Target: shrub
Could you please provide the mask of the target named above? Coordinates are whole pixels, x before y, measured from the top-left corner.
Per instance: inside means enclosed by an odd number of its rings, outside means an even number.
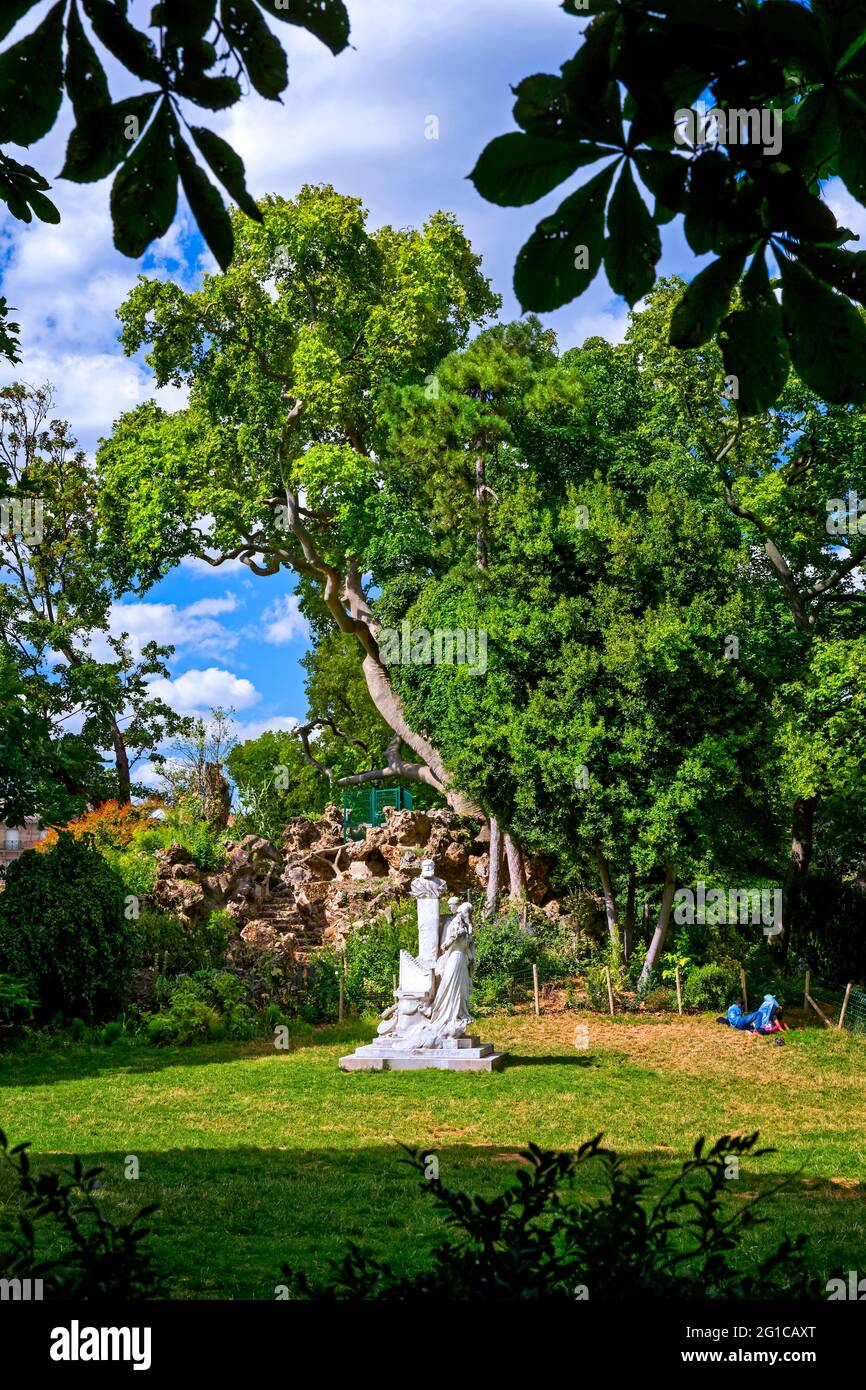
[[[537,937],[522,927],[515,915],[508,915],[481,924],[476,930],[476,980],[481,981],[485,975],[506,975],[512,978],[529,973],[539,954],[539,943]]]
[[[203,969],[175,980],[161,980],[158,988],[164,1002],[160,1010],[147,1016],[146,1023],[148,1039],[153,1043],[187,1045],[197,1040],[246,1039],[253,1037],[262,1025],[248,1002],[244,982],[230,972]]]
[[[332,1021],[338,1017],[339,1003],[339,978],[343,971],[342,958],[331,948],[322,948],[316,955],[315,961],[302,966],[297,977],[297,989],[289,1008],[295,1010],[299,1018],[309,1024]]]
[[[134,924],[136,963],[141,967],[153,966],[163,975],[169,976],[192,973],[203,968],[219,968],[225,965],[227,946],[230,936],[237,929],[226,912],[214,911],[204,920],[186,924],[177,917],[145,904]]]
[[[711,963],[696,967],[690,971],[683,987],[683,1000],[688,1006],[700,1009],[724,1009],[739,995],[739,972],[737,962],[729,959],[725,962]]]
[[[33,999],[37,1000],[41,1016],[82,1014],[89,1018],[121,1004],[131,964],[133,943],[131,924],[125,920],[123,882],[88,841],[61,831],[54,847],[46,852],[27,851],[7,869],[5,890],[0,896],[0,970],[16,976]]]
[[[76,839],[90,842],[101,852],[121,849],[129,846],[136,832],[151,823],[153,812],[161,806],[160,802],[152,800],[136,804],[112,800],[104,803],[67,824],[65,830]],[[39,843],[38,848],[41,852],[53,850],[61,832],[51,828]]]
[[[730,1260],[756,1224],[767,1221],[756,1212],[766,1196],[723,1207],[730,1154],[755,1158],[772,1151],[756,1149],[757,1133],[746,1137],[723,1136],[706,1153],[700,1139],[678,1175],[658,1196],[651,1193],[653,1175],[646,1166],[628,1172],[616,1153],[602,1149],[599,1136],[581,1146],[576,1155],[543,1151],[534,1145],[521,1156],[530,1167],[518,1170],[518,1181],[494,1198],[473,1198],[426,1177],[426,1154],[408,1151],[411,1165],[456,1235],[434,1247],[431,1263],[421,1273],[405,1276],[351,1244],[325,1284],[315,1285],[301,1272],[282,1266],[294,1297],[336,1300],[567,1300],[573,1303],[578,1290],[592,1301],[605,1300],[821,1298],[822,1294],[805,1271],[805,1235],[785,1239],[762,1263],[743,1250],[741,1268]],[[604,1200],[565,1201],[563,1191],[578,1169],[593,1164],[601,1167],[608,1193]]]
[[[121,877],[126,894],[141,898],[147,897],[152,890],[156,875],[156,863],[154,857],[139,849],[131,848],[106,856]]]
[[[399,974],[400,949],[408,950],[414,957],[418,949],[417,923],[412,903],[403,902],[392,908],[391,918],[379,917],[362,929],[351,933],[346,940],[344,958],[334,964],[343,966],[346,1007],[360,1014],[378,1012],[392,1003],[394,978]]]
[[[656,987],[648,992],[643,1001],[646,1010],[652,1012],[663,1012],[674,1011],[678,1008],[676,992],[667,987]]]
[[[0,1024],[17,1024],[30,1017],[36,1005],[36,1001],[30,994],[24,983],[14,975],[0,974]]]
[[[173,813],[160,822],[151,822],[135,831],[130,842],[132,850],[152,857],[158,849],[168,849],[173,844],[179,844],[188,852],[191,861],[203,872],[211,872],[219,867],[226,855],[221,837],[202,820],[187,814]]]
[[[16,1233],[7,1244],[0,1246],[0,1276],[4,1279],[42,1278],[46,1298],[71,1300],[103,1298],[126,1301],[164,1297],[166,1291],[144,1240],[150,1231],[140,1223],[157,1209],[154,1205],[143,1208],[130,1222],[115,1224],[106,1216],[90,1192],[102,1168],[85,1169],[77,1156],[67,1177],[48,1172],[36,1176],[31,1172],[26,1143],[9,1148],[5,1134],[0,1130],[0,1155],[14,1172],[23,1208]],[[38,1251],[38,1235],[44,1228],[53,1228],[53,1245],[62,1247],[62,1254],[45,1258]]]

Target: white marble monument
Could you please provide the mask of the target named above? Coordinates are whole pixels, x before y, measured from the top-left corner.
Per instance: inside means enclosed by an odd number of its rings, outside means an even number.
[[[399,980],[394,1003],[383,1014],[375,1041],[340,1059],[341,1069],[411,1070],[429,1068],[466,1071],[487,1071],[499,1068],[506,1054],[495,1052],[492,1044],[486,1044],[467,1032],[472,1022],[469,1006],[475,960],[474,938],[470,904],[453,897],[448,900],[449,913],[440,921],[440,905],[448,887],[436,874],[434,861],[424,860],[420,877],[412,881],[411,891],[417,902],[419,942],[417,958],[401,950]]]

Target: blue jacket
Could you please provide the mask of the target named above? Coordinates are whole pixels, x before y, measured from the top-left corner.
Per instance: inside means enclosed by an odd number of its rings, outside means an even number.
[[[765,1031],[773,1024],[773,1011],[779,1007],[778,999],[773,994],[766,994],[758,1010],[745,1015],[741,1006],[737,1003],[731,1004],[726,1013],[726,1017],[730,1025],[739,1030],[751,1030],[761,1032]]]

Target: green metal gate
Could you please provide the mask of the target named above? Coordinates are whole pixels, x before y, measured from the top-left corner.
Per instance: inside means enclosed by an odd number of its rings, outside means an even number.
[[[411,792],[403,786],[377,789],[366,787],[347,787],[343,789],[343,843],[349,838],[362,839],[368,827],[381,825],[385,821],[384,807],[392,806],[399,810],[413,808]]]

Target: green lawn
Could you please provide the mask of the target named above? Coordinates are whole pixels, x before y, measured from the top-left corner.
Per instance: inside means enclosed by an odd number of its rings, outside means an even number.
[[[268,1041],[162,1050],[123,1041],[108,1048],[58,1044],[0,1057],[0,1124],[13,1143],[29,1138],[40,1161],[53,1164],[76,1152],[106,1168],[102,1201],[125,1214],[157,1201],[154,1243],[175,1296],[272,1298],[282,1261],[319,1272],[350,1238],[390,1256],[404,1269],[417,1263],[437,1232],[437,1217],[414,1175],[399,1165],[398,1141],[437,1151],[444,1181],[488,1193],[508,1179],[519,1149],[531,1142],[568,1149],[601,1129],[613,1146],[656,1169],[660,1181],[697,1137],[757,1130],[778,1153],[747,1165],[730,1190],[734,1202],[791,1173],[792,1189],[773,1200],[774,1227],[755,1234],[756,1248],[786,1232],[809,1231],[815,1270],[863,1268],[866,1257],[866,1213],[862,1199],[866,1177],[866,1042],[818,1028],[789,1033],[784,1048],[721,1028],[708,1017],[617,1019],[562,1013],[545,1016],[485,1019],[482,1034],[511,1053],[511,1064],[499,1074],[340,1073],[336,1058],[370,1033],[362,1026],[319,1031],[314,1041],[290,1053],[276,1053]],[[125,1155],[140,1158],[140,1181],[123,1179]],[[589,1049],[574,1048],[576,1024],[589,1023]],[[0,1211],[11,1214],[9,1182],[0,1174]]]

